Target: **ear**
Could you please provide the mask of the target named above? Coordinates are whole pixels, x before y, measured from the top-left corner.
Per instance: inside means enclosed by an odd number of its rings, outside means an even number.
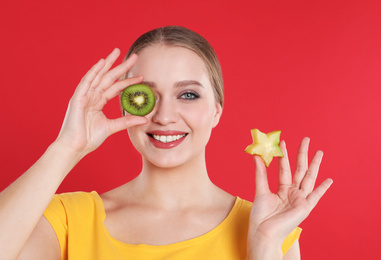
[[[216,103],[216,112],[214,116],[213,123],[213,128],[217,126],[219,122],[220,118],[222,114],[222,110],[223,110],[221,105],[220,103]]]

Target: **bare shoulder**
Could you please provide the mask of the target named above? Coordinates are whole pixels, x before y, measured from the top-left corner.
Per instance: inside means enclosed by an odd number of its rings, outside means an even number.
[[[232,195],[224,190],[216,186],[218,195],[215,199],[214,201],[218,203],[218,201],[220,205],[226,209],[227,208],[229,209],[229,213],[236,200],[236,197]]]
[[[104,193],[100,194],[100,198],[102,199],[103,205],[105,209],[106,213],[110,211],[116,210],[122,206],[120,205],[123,205],[128,204],[127,200],[130,200],[133,195],[130,190],[130,185],[131,184],[127,183],[123,185],[108,191]]]
[[[42,259],[53,260],[60,260],[60,248],[59,244],[58,239],[53,229],[47,219],[43,215],[39,222],[26,244],[18,258],[20,260],[38,260]]]

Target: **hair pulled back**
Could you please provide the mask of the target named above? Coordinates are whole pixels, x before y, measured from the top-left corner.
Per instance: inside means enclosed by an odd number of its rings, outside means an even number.
[[[125,60],[133,53],[138,54],[142,49],[155,44],[162,44],[172,46],[177,46],[187,48],[195,52],[204,62],[208,71],[211,84],[212,85],[215,97],[217,103],[220,103],[223,107],[224,100],[223,81],[221,67],[217,56],[214,50],[206,39],[199,34],[191,30],[181,26],[165,26],[150,31],[140,36],[132,45],[126,55]]]

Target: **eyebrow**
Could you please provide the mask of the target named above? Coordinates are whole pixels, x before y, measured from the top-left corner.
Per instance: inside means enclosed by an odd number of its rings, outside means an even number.
[[[204,87],[199,81],[193,80],[182,80],[184,81],[179,81],[174,84],[175,87],[185,87],[191,85],[196,85],[201,87],[204,88]]]
[[[157,87],[156,83],[155,83],[151,81],[144,81],[140,83],[148,86],[151,88],[156,88]]]
[[[196,85],[201,87],[204,88],[204,87],[199,81],[193,80],[184,80],[176,82],[175,81],[174,87],[178,88],[185,87],[191,85]],[[147,85],[152,88],[156,88],[157,86],[155,82],[149,81],[144,81],[140,84],[144,84]]]

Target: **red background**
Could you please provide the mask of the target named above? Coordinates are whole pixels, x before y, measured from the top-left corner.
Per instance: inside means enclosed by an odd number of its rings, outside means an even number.
[[[148,30],[165,25],[183,25],[204,35],[215,48],[222,64],[226,90],[226,103],[221,123],[215,130],[207,150],[207,158],[211,180],[233,194],[252,201],[254,193],[254,165],[251,156],[242,152],[251,141],[250,128],[258,128],[264,131],[282,130],[281,138],[286,140],[293,168],[299,143],[303,136],[311,137],[311,157],[318,148],[325,152],[318,182],[328,177],[334,178],[334,184],[318,206],[301,226],[304,230],[300,243],[303,259],[373,259],[379,256],[380,208],[379,184],[381,180],[379,167],[380,131],[381,37],[381,6],[378,1],[305,1],[301,0],[287,1],[258,0],[254,1],[108,1],[13,1],[0,2],[0,86],[0,123],[1,162],[0,191],[7,186],[31,166],[57,136],[69,100],[82,75],[100,58],[105,56],[116,46],[125,53],[132,42],[140,35]],[[140,157],[131,145],[124,131],[111,137],[96,151],[84,159],[63,182],[59,192],[78,190],[95,190],[102,192],[122,184],[138,174],[140,167]],[[106,109],[106,114],[113,118],[119,116],[118,100],[114,100]],[[277,161],[268,168],[273,188],[277,181]]]

